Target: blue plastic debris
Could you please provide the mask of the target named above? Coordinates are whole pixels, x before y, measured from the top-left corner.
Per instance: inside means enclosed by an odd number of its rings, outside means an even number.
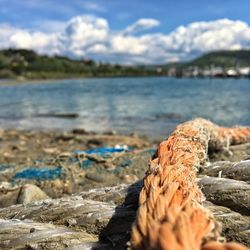
[[[45,167],[47,168],[27,168],[15,174],[14,179],[26,179],[45,180],[52,180],[58,178],[60,178],[62,173],[62,168],[60,167],[49,168]]]
[[[94,154],[100,156],[105,156],[109,154],[122,152],[126,151],[131,150],[131,148],[125,147],[116,147],[112,148],[100,148],[85,150],[77,150],[73,152],[79,155],[82,154]]]

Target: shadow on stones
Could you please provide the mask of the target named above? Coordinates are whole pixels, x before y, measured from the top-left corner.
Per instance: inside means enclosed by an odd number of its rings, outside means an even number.
[[[100,236],[100,241],[108,243],[109,246],[104,248],[98,248],[98,250],[103,249],[126,249],[129,247],[128,242],[130,241],[131,233],[131,228],[134,221],[136,217],[137,207],[138,209],[139,194],[142,188],[143,184],[143,180],[139,180],[128,187],[126,196],[123,203],[118,205],[115,209],[114,213],[106,227],[101,231]]]

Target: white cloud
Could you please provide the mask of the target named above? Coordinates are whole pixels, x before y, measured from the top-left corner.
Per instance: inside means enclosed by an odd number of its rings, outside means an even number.
[[[244,35],[250,32],[249,26],[245,23],[241,21],[234,21],[227,19],[222,19],[214,21],[206,22],[198,22],[189,24],[187,27],[181,27],[177,29],[169,35],[169,37],[177,50],[182,50],[188,54],[195,52],[205,52],[215,50],[232,49],[236,47],[249,47],[250,43],[249,39],[244,38]]]
[[[146,52],[146,51],[148,47],[140,38],[137,38],[132,36],[128,36],[116,35],[111,38],[110,45],[111,50],[115,53],[127,54],[132,55],[140,55]]]
[[[155,27],[159,25],[158,21],[154,19],[140,19],[135,23],[120,31],[111,30],[106,19],[86,15],[73,18],[63,25],[61,29],[49,32],[41,31],[34,31],[17,28],[6,24],[0,24],[0,48],[9,48],[7,47],[32,49],[40,53],[65,55],[73,57],[82,57],[91,58],[98,60],[121,63],[143,63],[147,64],[154,63],[161,63],[189,59],[208,51],[216,50],[231,49],[250,48],[250,28],[245,22],[226,19],[222,19],[208,22],[197,22],[184,26],[179,27],[169,34],[145,32],[147,30]],[[139,31],[145,31],[142,34],[136,35]]]
[[[123,32],[125,34],[135,33],[140,31],[150,29],[159,26],[160,24],[158,20],[146,18],[144,18],[137,20],[135,23],[127,27]]]
[[[96,44],[100,44],[100,45],[104,43],[108,40],[110,33],[108,24],[106,20],[102,18],[96,18],[92,16],[84,16],[80,17],[76,17],[70,20],[68,24],[63,32],[59,34],[59,40],[62,46],[62,53],[67,55],[76,56],[86,56],[86,51],[90,46],[94,46]]]
[[[97,44],[99,43],[95,44],[94,45],[89,47],[86,52],[88,55],[88,53],[93,54],[103,54],[108,52],[108,51],[107,47],[103,44]]]

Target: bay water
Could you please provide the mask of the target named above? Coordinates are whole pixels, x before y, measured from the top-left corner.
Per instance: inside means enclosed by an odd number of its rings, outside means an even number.
[[[250,125],[250,79],[201,79],[181,78],[181,79],[162,77],[136,78],[107,78],[75,79],[28,83],[20,83],[13,85],[0,85],[0,127],[5,128],[32,129],[54,129],[69,130],[80,127],[90,131],[100,132],[114,130],[125,134],[134,133],[143,134],[155,138],[164,138],[172,131],[177,124],[198,117],[203,117],[224,126],[241,125]]]

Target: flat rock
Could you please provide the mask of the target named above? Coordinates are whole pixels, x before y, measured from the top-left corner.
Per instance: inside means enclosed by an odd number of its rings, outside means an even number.
[[[240,214],[250,215],[250,185],[244,181],[240,181],[224,178],[208,177],[200,179],[199,184],[207,200],[208,200],[215,204],[225,206],[230,208],[235,211],[242,213]]]
[[[66,249],[66,246],[72,246],[83,244],[87,244],[92,243],[97,241],[97,237],[84,232],[79,231],[62,226],[56,226],[49,223],[39,223],[29,220],[6,220],[0,219],[0,249]]]

